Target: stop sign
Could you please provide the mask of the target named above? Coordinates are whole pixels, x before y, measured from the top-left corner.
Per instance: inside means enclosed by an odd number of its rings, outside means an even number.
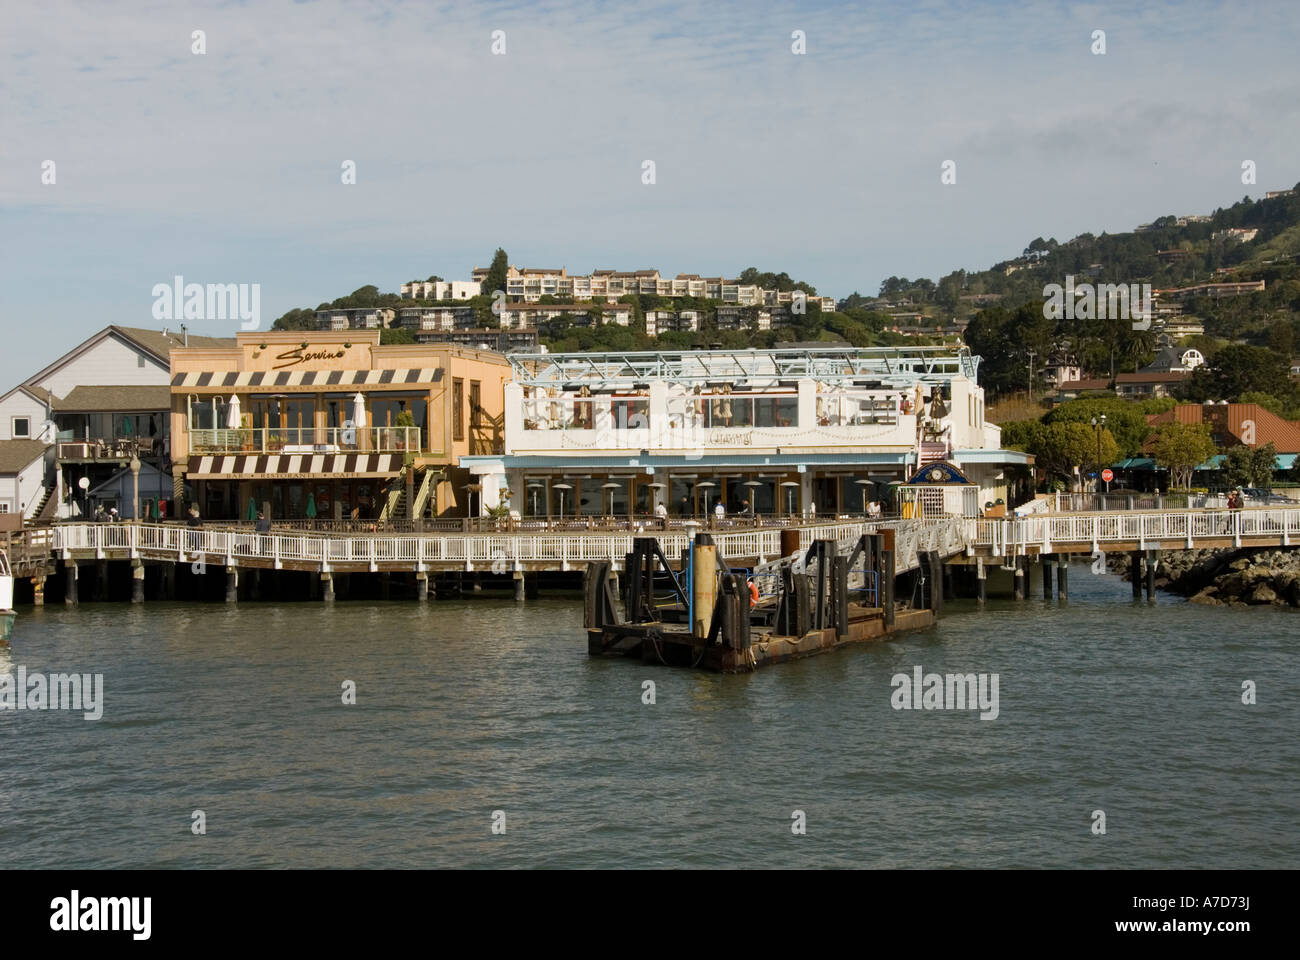
[[[1101,477],[1103,481],[1108,483],[1113,480],[1113,473],[1108,467],[1101,472]]]

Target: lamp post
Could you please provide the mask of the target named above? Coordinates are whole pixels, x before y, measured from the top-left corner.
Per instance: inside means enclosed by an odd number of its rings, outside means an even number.
[[[1105,426],[1106,419],[1106,415],[1103,414],[1098,417],[1091,418],[1091,423],[1094,427],[1096,433],[1097,445],[1097,479],[1099,484],[1103,483],[1102,476],[1102,470],[1103,468],[1101,450],[1101,433]],[[1103,492],[1108,492],[1108,482]],[[1102,505],[1104,509],[1104,499]]]
[[[141,462],[136,454],[133,455],[129,465],[132,474],[133,494],[133,507],[132,516],[135,523],[140,523],[139,508],[139,474],[141,467]]]

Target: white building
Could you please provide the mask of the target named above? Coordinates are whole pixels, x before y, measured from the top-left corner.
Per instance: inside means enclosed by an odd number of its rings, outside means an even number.
[[[942,460],[953,464],[979,485],[979,503],[1007,498],[1010,470],[1030,463],[1026,454],[1000,448],[1000,428],[984,421],[984,393],[976,378],[979,360],[966,352],[939,348],[859,349],[829,347],[812,349],[512,355],[513,380],[505,386],[504,454],[461,459],[482,485],[484,510],[499,503],[503,489],[523,515],[650,514],[661,501],[671,510],[704,513],[721,498],[729,513],[741,511],[746,500],[759,513],[861,513],[867,501],[886,499],[891,483],[907,479],[923,466]]]
[[[414,281],[402,284],[400,288],[400,297],[406,299],[418,299],[438,301],[465,300],[481,294],[481,283],[476,280],[471,281]]]

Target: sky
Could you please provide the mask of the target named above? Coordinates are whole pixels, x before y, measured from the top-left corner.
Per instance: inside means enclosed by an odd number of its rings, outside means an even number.
[[[6,4],[0,40],[0,389],[6,390],[108,323],[155,328],[153,287],[181,274],[187,283],[260,284],[262,328],[291,307],[314,306],[371,283],[386,291],[433,274],[461,280],[503,246],[516,266],[637,269],[733,276],[746,267],[785,272],[832,296],[876,292],[882,279],[980,269],[1018,254],[1032,238],[1123,231],[1161,215],[1203,212],[1300,181],[1300,67],[1295,54],[1300,5],[1283,2],[1073,4],[923,0],[908,4],[818,3],[397,2],[81,3]],[[233,335],[239,321],[191,321],[193,333]],[[1242,184],[1241,164],[1255,163],[1257,184]],[[945,160],[955,164],[955,183],[940,182]],[[654,184],[643,183],[644,161],[654,161]],[[493,53],[495,31],[504,33],[504,52]],[[346,163],[355,164],[355,183],[343,183]]]

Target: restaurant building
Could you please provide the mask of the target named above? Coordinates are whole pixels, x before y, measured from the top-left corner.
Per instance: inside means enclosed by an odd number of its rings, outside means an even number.
[[[198,505],[205,520],[247,519],[261,508],[274,520],[319,519],[391,519],[464,514],[470,478],[457,463],[462,456],[500,452],[503,442],[503,387],[511,368],[501,354],[449,344],[380,344],[380,330],[282,331],[239,333],[232,347],[175,349],[171,354],[171,441],[177,498]]]
[[[469,457],[461,462],[480,480],[484,510],[507,498],[521,517],[624,516],[650,515],[661,502],[671,514],[712,514],[720,500],[729,515],[749,509],[760,514],[863,514],[870,504],[897,500],[891,490],[931,464],[947,463],[979,490],[970,500],[980,506],[1008,499],[1011,485],[1027,473],[1028,455],[1000,448],[1000,427],[984,421],[984,392],[977,382],[979,359],[963,349],[925,347],[878,349],[815,347],[805,349],[567,354],[512,354],[513,379],[505,388],[504,451],[499,455]]]

